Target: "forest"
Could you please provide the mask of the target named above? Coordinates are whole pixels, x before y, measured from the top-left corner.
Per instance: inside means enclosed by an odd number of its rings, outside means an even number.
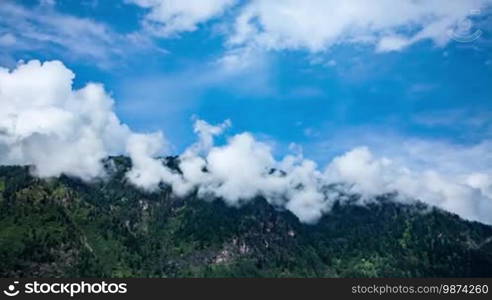
[[[358,195],[351,195],[353,200],[335,203],[332,209],[316,224],[303,224],[291,213],[269,204],[259,197],[238,208],[228,206],[219,199],[200,199],[194,194],[181,198],[174,196],[169,187],[162,186],[158,192],[150,193],[136,188],[127,181],[125,174],[132,162],[125,156],[107,158],[106,165],[110,174],[108,178],[88,183],[69,177],[42,179],[31,176],[27,166],[0,166],[0,277],[448,277],[465,277],[492,276],[492,227],[480,223],[466,221],[455,215],[420,203],[405,204],[394,201],[392,194],[382,195],[363,205],[357,200]],[[166,160],[169,166],[176,168],[176,158],[171,157]]]

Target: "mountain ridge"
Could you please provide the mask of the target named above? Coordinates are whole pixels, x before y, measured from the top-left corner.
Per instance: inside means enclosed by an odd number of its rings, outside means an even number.
[[[41,276],[46,277],[389,277],[445,277],[492,276],[492,226],[462,220],[458,216],[420,203],[405,204],[394,201],[391,194],[380,196],[362,206],[355,201],[339,201],[315,225],[303,224],[291,213],[268,204],[261,196],[237,208],[228,206],[219,199],[199,200],[195,194],[180,198],[173,195],[169,187],[163,186],[158,192],[150,193],[137,189],[126,180],[125,173],[131,163],[127,157],[118,156],[106,160],[106,166],[111,172],[105,180],[88,183],[66,176],[49,179],[40,179],[29,175],[29,167],[0,167],[0,275],[7,277]],[[165,158],[167,165],[177,170],[177,157]]]

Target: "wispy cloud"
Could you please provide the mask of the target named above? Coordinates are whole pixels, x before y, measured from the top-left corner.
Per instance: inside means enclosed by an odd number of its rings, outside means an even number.
[[[126,0],[127,3],[133,3],[148,10],[142,21],[144,28],[149,32],[155,35],[163,37],[172,37],[184,32],[191,32],[197,30],[199,25],[219,16],[228,8],[235,4],[238,0],[189,0],[185,1],[179,0]]]
[[[105,24],[86,18],[81,18],[58,12],[55,6],[42,4],[27,8],[12,1],[5,0],[0,6],[0,42],[4,52],[25,51],[44,51],[58,55],[68,59],[86,59],[100,67],[109,67],[125,55],[136,51],[149,50],[160,51],[151,39],[137,32],[125,34],[118,33]]]

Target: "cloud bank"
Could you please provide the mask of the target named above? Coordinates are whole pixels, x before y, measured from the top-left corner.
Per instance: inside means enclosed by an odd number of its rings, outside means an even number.
[[[44,62],[31,61],[19,64],[14,70],[0,68],[0,165],[31,165],[34,176],[54,177],[64,174],[81,178],[88,181],[105,176],[102,160],[109,155],[126,154],[132,159],[133,167],[125,176],[135,185],[150,192],[158,189],[161,183],[170,185],[176,196],[183,196],[195,191],[202,199],[219,198],[228,204],[237,207],[259,196],[263,197],[271,204],[289,210],[305,223],[315,223],[335,202],[355,193],[361,195],[361,201],[370,201],[376,195],[397,192],[399,201],[410,201],[416,199],[458,214],[464,218],[492,224],[492,141],[484,141],[478,145],[458,146],[419,141],[411,141],[387,155],[380,155],[363,146],[357,147],[335,158],[322,169],[314,161],[304,158],[302,153],[288,155],[280,159],[275,158],[269,145],[258,140],[248,132],[230,136],[223,145],[215,145],[214,138],[223,134],[231,124],[229,120],[215,126],[198,119],[193,126],[198,140],[179,157],[179,172],[166,167],[158,157],[167,153],[165,136],[159,132],[147,134],[134,132],[119,120],[113,110],[113,100],[100,84],[90,83],[78,90],[73,90],[72,81],[75,75],[59,61]]]

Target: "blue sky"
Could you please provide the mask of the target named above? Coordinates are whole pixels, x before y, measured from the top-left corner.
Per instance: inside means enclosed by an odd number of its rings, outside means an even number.
[[[306,154],[319,162],[325,162],[349,146],[338,142],[339,136],[350,135],[358,139],[389,136],[445,140],[454,143],[471,144],[490,137],[492,110],[492,62],[488,10],[482,7],[479,16],[464,13],[473,23],[472,31],[480,29],[482,33],[479,39],[465,43],[449,40],[439,45],[432,38],[420,40],[396,51],[376,51],[374,43],[347,43],[329,40],[319,49],[300,46],[274,48],[244,45],[232,46],[228,42],[232,33],[227,32],[247,2],[236,3],[216,16],[197,23],[193,30],[179,30],[164,36],[147,31],[144,22],[152,8],[125,1],[32,1],[6,2],[13,6],[41,16],[61,18],[69,17],[100,25],[108,32],[108,44],[97,37],[91,36],[72,45],[39,41],[37,37],[22,36],[22,26],[12,29],[16,21],[23,20],[26,26],[37,25],[37,33],[57,34],[57,29],[41,22],[31,21],[29,15],[10,15],[11,21],[0,21],[0,34],[12,33],[17,42],[3,44],[0,63],[6,67],[13,67],[18,60],[60,60],[76,74],[74,85],[79,88],[89,81],[101,82],[116,100],[116,111],[121,120],[135,130],[146,131],[162,130],[178,153],[194,140],[191,118],[195,115],[212,123],[231,118],[233,125],[228,134],[247,131],[276,145],[275,150],[282,154],[292,142],[302,145]],[[224,70],[217,62],[231,53],[244,51],[246,46],[251,53],[240,58],[248,61],[247,66]],[[97,50],[77,53],[74,49],[87,46],[99,46]],[[126,38],[131,34],[139,36],[142,41],[132,42]],[[159,26],[167,25],[164,17]],[[406,30],[410,32],[417,30],[417,26]],[[0,15],[9,14],[4,9]],[[87,34],[81,28],[80,35]]]
[[[152,192],[162,183],[170,185],[178,197],[195,190],[200,195],[214,195],[235,206],[259,195],[278,206],[280,197],[284,206],[304,222],[313,223],[329,210],[335,198],[324,188],[333,183],[344,183],[347,190],[368,197],[397,191],[404,199],[417,199],[465,217],[492,225],[492,0],[398,0],[349,0],[341,2],[334,0],[80,0],[0,0],[0,165],[30,165],[33,175],[52,178],[64,174],[90,180],[103,178],[107,175],[101,161],[109,155],[124,154],[132,158],[132,168],[126,175],[130,183]],[[156,157],[169,154],[180,155],[180,175],[165,166]],[[285,177],[272,173],[272,169],[285,169]]]

